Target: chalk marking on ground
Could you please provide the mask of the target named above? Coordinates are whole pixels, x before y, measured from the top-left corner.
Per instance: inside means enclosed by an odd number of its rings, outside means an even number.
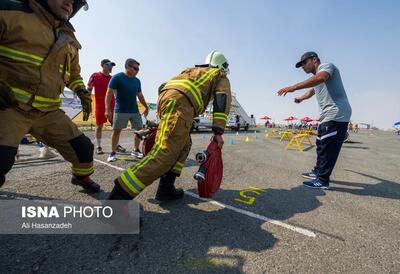
[[[228,205],[222,203],[211,199],[207,199],[199,197],[198,195],[189,191],[185,191],[186,194],[192,197],[212,204],[218,206],[222,208],[228,209],[240,214],[253,218],[272,224],[276,225],[298,233],[310,237],[315,238],[316,234],[312,231],[291,225],[285,223],[280,221],[276,220],[248,211],[241,209]],[[121,171],[125,171],[125,169],[121,168],[99,160],[94,158],[94,161],[107,166]]]

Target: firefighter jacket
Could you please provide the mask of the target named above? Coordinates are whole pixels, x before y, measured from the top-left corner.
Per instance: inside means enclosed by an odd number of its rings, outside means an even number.
[[[174,77],[162,87],[161,92],[170,89],[175,89],[186,95],[194,109],[194,115],[195,117],[204,113],[210,101],[213,101],[213,123],[212,128],[216,133],[221,134],[224,132],[231,106],[231,92],[230,83],[224,70],[207,66],[197,66],[195,67],[186,69],[178,75]]]
[[[23,105],[35,108],[41,111],[51,111],[59,108],[61,104],[60,95],[66,86],[75,92],[85,88],[80,72],[78,51],[81,47],[74,34],[74,29],[70,23],[57,20],[35,0],[24,0],[18,1],[2,0],[0,4],[0,79],[6,81],[11,87],[17,100]]]

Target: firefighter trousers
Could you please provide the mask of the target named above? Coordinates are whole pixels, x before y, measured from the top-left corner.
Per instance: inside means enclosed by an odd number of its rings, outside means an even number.
[[[185,95],[174,89],[164,91],[159,97],[158,102],[158,114],[161,120],[157,132],[154,146],[147,156],[129,168],[119,176],[118,182],[123,189],[133,197],[135,197],[149,185],[158,178],[170,171],[179,176],[184,166],[185,161],[191,149],[191,142],[190,133],[194,112],[193,107]]]
[[[56,149],[63,157],[63,158],[71,163],[72,174],[79,176],[85,176],[93,174],[93,153],[94,147],[89,138],[85,136],[62,110],[58,110],[47,112],[43,112],[33,109],[26,111],[16,108],[8,108],[0,113],[0,186],[5,180],[6,173],[12,168],[20,141],[28,132],[39,141],[47,145]]]

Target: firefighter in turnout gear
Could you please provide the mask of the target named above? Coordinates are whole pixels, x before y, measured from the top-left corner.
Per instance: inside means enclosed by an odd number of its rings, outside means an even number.
[[[81,101],[85,120],[87,120],[91,111],[91,97],[85,86],[80,74],[79,57],[78,52],[81,47],[74,34],[74,29],[68,20],[83,7],[87,7],[86,0],[1,0],[0,5],[0,159],[0,187],[5,181],[5,175],[12,167],[20,140],[27,133],[33,135],[37,140],[57,149],[64,158],[71,163],[72,175],[71,183],[82,186],[87,192],[96,192],[101,191],[99,185],[92,181],[89,176],[93,173],[93,151],[94,147],[89,138],[86,137],[60,108],[61,102],[60,95],[66,86],[77,94]]]
[[[222,148],[223,143],[222,135],[224,132],[231,104],[231,92],[230,83],[227,77],[228,69],[228,63],[223,54],[217,51],[213,51],[208,56],[204,65],[199,65],[185,70],[178,75],[162,85],[159,90],[158,107],[158,114],[161,120],[157,132],[155,144],[147,156],[124,172],[114,181],[115,185],[108,199],[114,200],[129,200],[135,197],[156,179],[161,178],[155,199],[161,202],[182,198],[184,194],[183,189],[176,189],[174,185],[176,177],[180,176],[191,147],[191,141],[190,134],[193,118],[205,112],[209,102],[213,100],[213,126],[214,138]]]

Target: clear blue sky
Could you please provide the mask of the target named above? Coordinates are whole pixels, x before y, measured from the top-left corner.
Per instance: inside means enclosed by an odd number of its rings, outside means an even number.
[[[276,96],[276,90],[310,77],[300,69],[295,69],[294,65],[304,51],[313,50],[319,54],[323,62],[332,62],[340,69],[345,87],[353,109],[352,121],[371,123],[382,128],[388,128],[400,118],[400,0],[373,1],[317,0],[312,1],[224,0],[156,0],[152,1],[138,0],[89,0],[90,8],[88,12],[81,11],[72,21],[77,31],[77,36],[83,46],[81,53],[82,74],[86,82],[92,72],[100,70],[100,59],[109,58],[117,63],[113,73],[123,71],[125,58],[132,57],[142,63],[139,75],[146,101],[156,102],[158,86],[187,67],[204,62],[205,57],[213,48],[221,51],[228,57],[231,72],[229,76],[233,90],[248,113],[259,117],[263,115],[271,116],[278,122],[290,115],[301,117],[305,116],[318,117],[318,109],[315,97],[297,106],[292,99],[304,91],[299,91],[284,98]]]

